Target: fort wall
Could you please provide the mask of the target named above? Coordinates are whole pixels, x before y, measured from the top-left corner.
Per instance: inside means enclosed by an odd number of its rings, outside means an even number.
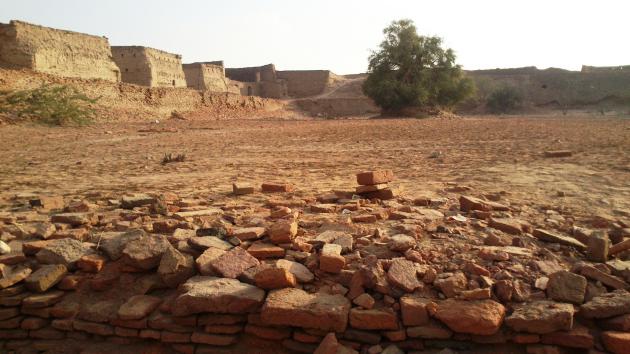
[[[300,70],[296,71],[276,71],[278,79],[283,79],[287,81],[288,93],[289,96],[299,98],[318,95],[324,91],[330,82],[331,78],[331,72],[327,70]]]
[[[225,75],[225,70],[223,66],[209,63],[193,63],[189,64],[184,64],[183,68],[187,84],[189,88],[205,91],[218,92],[227,92],[229,88],[228,80]]]
[[[112,46],[112,52],[114,60],[120,69],[123,82],[152,87],[187,87],[186,80],[181,61],[181,56],[156,49],[139,46]]]
[[[71,77],[89,79],[100,79],[115,82],[120,80],[119,69],[113,61],[110,47],[107,38],[69,31],[54,29],[18,21],[12,21],[8,24],[0,24],[0,67],[11,68],[24,68],[65,77]]]

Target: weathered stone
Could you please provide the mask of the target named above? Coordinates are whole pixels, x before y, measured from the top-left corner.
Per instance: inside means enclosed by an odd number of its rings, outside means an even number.
[[[549,150],[551,151],[546,151],[544,152],[544,156],[547,158],[555,158],[568,157],[572,156],[572,151],[568,150]]]
[[[56,223],[60,223],[69,224],[73,226],[89,225],[94,223],[98,220],[93,213],[60,213],[62,214],[51,215],[51,222]]]
[[[628,284],[620,278],[606,273],[594,267],[588,265],[584,265],[580,270],[580,273],[588,278],[598,281],[605,285],[615,289],[625,289],[630,288]]]
[[[242,241],[253,240],[261,238],[266,232],[265,228],[261,227],[248,227],[250,228],[245,228],[235,229],[233,233],[233,236],[237,237],[238,239]]]
[[[417,268],[414,262],[401,258],[395,258],[393,261],[387,273],[387,278],[390,283],[407,292],[412,292],[416,289],[422,286],[422,282],[417,278]]]
[[[542,343],[547,344],[558,345],[564,347],[591,349],[594,345],[594,340],[593,335],[590,334],[588,328],[580,325],[577,325],[569,331],[560,331],[544,334],[542,336]]]
[[[595,232],[589,237],[587,247],[587,259],[594,262],[599,262],[604,263],[608,260],[608,256],[610,244],[610,240],[605,232],[597,231],[599,232]]]
[[[314,352],[314,354],[337,354],[339,346],[340,346],[334,333],[328,333],[322,340],[317,348]]]
[[[459,200],[460,204],[460,210],[466,212],[474,210],[485,211],[494,211],[492,210],[501,211],[509,211],[509,207],[503,205],[495,202],[483,200],[481,199],[469,196],[461,196]]]
[[[389,245],[389,250],[400,252],[404,252],[416,246],[416,241],[413,237],[403,234],[399,234],[392,236]]]
[[[209,208],[205,209],[188,211],[182,211],[173,213],[173,217],[180,220],[184,220],[207,216],[219,215],[223,213],[222,209],[216,208]]]
[[[290,192],[294,192],[295,188],[292,184],[286,183],[262,183],[261,188],[262,192],[273,193]]]
[[[333,242],[335,244],[339,245],[343,248],[342,249],[341,253],[344,254],[352,251],[353,247],[354,239],[351,235],[347,234],[343,234],[336,238]]]
[[[192,256],[183,254],[174,248],[172,247],[168,247],[162,256],[158,269],[158,273],[165,284],[170,287],[176,287],[194,275],[195,271],[195,263]]]
[[[284,257],[286,251],[282,248],[272,244],[261,242],[254,242],[247,250],[251,255],[258,259],[277,258]]]
[[[630,238],[620,242],[615,244],[611,247],[610,248],[609,253],[610,255],[614,255],[630,249]]]
[[[33,207],[39,207],[45,210],[49,210],[62,209],[65,207],[65,204],[62,196],[40,196],[37,198],[29,200],[29,204]]]
[[[609,331],[607,332],[603,332],[601,336],[602,341],[606,349],[614,354],[630,354],[630,332],[615,332]]]
[[[541,229],[535,229],[532,235],[537,238],[543,241],[561,244],[563,245],[570,246],[574,247],[580,250],[585,250],[586,246],[575,238],[568,236],[560,235]]]
[[[345,265],[345,258],[341,256],[342,246],[335,244],[325,244],[322,249],[321,254],[319,258],[319,263],[320,269],[326,272],[333,273],[340,273]]]
[[[25,281],[26,286],[29,290],[39,292],[43,292],[47,290],[59,282],[64,277],[67,272],[67,268],[63,264],[58,264],[52,265],[45,265],[41,267],[31,274],[29,276]]]
[[[447,339],[452,337],[453,333],[451,330],[442,324],[436,321],[432,320],[428,324],[417,326],[407,327],[406,331],[408,336],[412,338],[435,339]]]
[[[142,206],[147,205],[155,204],[157,201],[157,199],[148,195],[144,194],[139,194],[132,196],[123,196],[121,200],[121,207],[125,209],[131,209]]]
[[[32,273],[31,269],[24,266],[18,265],[16,266],[8,266],[4,268],[0,274],[0,289],[4,289],[16,284],[25,279]]]
[[[257,309],[263,302],[265,295],[265,291],[249,284],[242,283],[235,279],[230,279],[200,276],[195,276],[180,286],[180,290],[184,292],[175,300],[172,311],[175,316],[183,316],[196,313],[208,312],[223,313],[237,313],[251,312]]]
[[[505,307],[496,301],[490,300],[464,301],[450,299],[439,302],[434,317],[440,320],[448,326],[452,330],[459,333],[466,333],[480,335],[491,335],[496,333],[499,329],[503,321],[505,314]]]
[[[49,238],[55,233],[56,229],[55,225],[50,223],[36,223],[32,232],[31,233],[32,235],[42,239],[47,239]]]
[[[583,303],[587,285],[587,281],[585,277],[566,271],[559,271],[550,275],[546,288],[547,296],[554,300],[561,302],[567,302],[577,304]]]
[[[516,306],[514,311],[505,321],[507,326],[517,331],[541,334],[550,333],[556,331],[571,330],[573,326],[573,315],[575,311],[573,305],[548,301],[537,301]]]
[[[141,295],[137,295],[133,296],[119,308],[118,313],[118,318],[122,320],[137,320],[146,317],[158,307],[163,300],[155,296]]]
[[[392,170],[376,170],[374,171],[368,171],[359,173],[356,175],[357,183],[360,185],[376,185],[391,182],[394,178],[394,174]]]
[[[292,273],[299,282],[304,283],[308,283],[314,281],[314,276],[312,272],[308,268],[301,264],[297,262],[291,261],[284,259],[279,259],[275,264],[276,267],[285,269]]]
[[[398,319],[395,312],[389,308],[385,309],[364,309],[354,308],[350,310],[350,325],[354,328],[368,330],[393,330],[398,329]]]
[[[463,272],[458,272],[446,278],[437,279],[433,284],[442,291],[446,297],[451,298],[456,296],[462,291],[466,290],[467,284],[467,279]]]
[[[269,228],[268,233],[270,239],[272,243],[276,244],[291,243],[295,237],[297,233],[298,229],[298,224],[296,220],[286,221],[288,220],[282,220],[276,222]]]
[[[72,239],[60,239],[49,241],[36,255],[36,259],[43,264],[61,264],[70,269],[72,269],[78,260],[88,252],[89,248],[80,241]]]
[[[106,262],[106,258],[100,255],[96,254],[90,254],[81,257],[77,262],[77,268],[85,272],[94,273],[99,273],[104,266]]]
[[[78,320],[74,320],[73,324],[73,328],[78,331],[82,331],[103,336],[109,336],[115,334],[112,326],[106,324],[90,322],[86,321]]]
[[[212,262],[221,256],[226,253],[226,251],[212,247],[210,247],[204,251],[204,253],[199,256],[195,261],[198,272],[202,275],[217,275],[217,273],[212,266]]]
[[[253,194],[254,192],[254,187],[248,184],[243,183],[239,182],[235,182],[237,183],[233,183],[232,188],[233,194],[236,195],[242,195]]]
[[[507,218],[491,218],[489,222],[489,226],[493,228],[497,229],[509,234],[518,235],[522,234],[523,230],[523,222],[522,220]]]
[[[210,262],[213,269],[224,277],[234,279],[240,276],[246,269],[259,265],[259,261],[244,249],[240,247],[236,247]]]
[[[293,288],[284,288],[286,289],[275,290],[270,292],[261,311],[261,317],[264,322],[270,325],[286,325],[298,327],[309,328],[342,332],[346,329],[348,319],[348,315],[351,305],[348,299],[340,295],[330,295],[321,293],[313,294],[309,294],[302,290]]]
[[[370,295],[366,293],[363,293],[352,300],[354,304],[360,306],[365,309],[372,309],[375,303],[375,302],[374,298]]]
[[[162,256],[167,249],[172,247],[166,238],[161,235],[142,236],[127,243],[122,252],[123,259],[125,263],[133,267],[144,270],[149,270],[158,266]]]
[[[25,307],[31,309],[36,308],[42,308],[50,306],[60,301],[65,294],[63,291],[53,290],[48,292],[44,293],[29,295],[22,300],[23,311]]]
[[[580,314],[587,318],[607,318],[630,313],[630,293],[624,290],[616,290],[610,293],[606,293],[595,297],[590,301],[584,304],[580,308]]]
[[[231,335],[227,335],[211,334],[195,331],[192,335],[190,339],[192,343],[206,344],[214,346],[228,346],[235,343],[238,337]]]
[[[284,288],[289,287],[295,287],[296,283],[296,279],[294,275],[287,270],[283,268],[271,267],[267,267],[256,273],[255,278],[255,284],[260,288],[268,290]]]
[[[99,247],[98,249],[103,251],[111,260],[117,260],[122,257],[125,246],[130,242],[147,235],[142,229],[135,229],[124,232],[107,232],[98,234],[97,236]]]
[[[618,316],[612,318],[600,321],[600,327],[608,330],[617,331],[621,331],[630,332],[630,314],[626,314]]]
[[[427,325],[429,322],[429,314],[427,309],[427,305],[432,303],[432,300],[413,296],[406,295],[400,298],[400,302],[403,325],[408,326],[418,326]]]
[[[314,204],[316,205],[311,205],[310,210],[314,213],[335,213],[337,208],[337,204]]]

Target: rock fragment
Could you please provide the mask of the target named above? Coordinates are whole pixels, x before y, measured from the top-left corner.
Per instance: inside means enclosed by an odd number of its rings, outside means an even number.
[[[284,288],[286,289],[275,290],[270,292],[262,308],[261,315],[261,319],[266,323],[270,325],[283,325],[324,330],[328,331],[343,332],[347,329],[348,316],[351,305],[348,299],[340,295],[330,295],[321,293],[313,294],[309,294],[302,290],[293,288]]]

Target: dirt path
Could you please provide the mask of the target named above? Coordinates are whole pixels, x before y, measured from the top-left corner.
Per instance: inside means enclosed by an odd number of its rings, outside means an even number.
[[[9,198],[17,193],[52,193],[70,196],[103,193],[116,197],[133,191],[168,190],[199,195],[227,192],[235,179],[257,183],[272,180],[287,180],[308,192],[354,188],[353,176],[357,171],[388,167],[395,171],[399,184],[410,195],[428,192],[439,193],[449,182],[474,189],[506,191],[510,199],[574,208],[585,214],[600,213],[610,215],[616,209],[630,210],[630,120],[521,118],[505,119],[489,118],[469,118],[449,120],[239,121],[166,122],[159,124],[100,125],[81,129],[11,126],[0,128],[0,187],[2,197]],[[575,155],[569,158],[549,159],[542,157],[542,151],[552,149],[571,149]],[[161,157],[167,153],[186,153],[187,162],[161,165]],[[429,158],[434,153],[439,153],[439,158]]]

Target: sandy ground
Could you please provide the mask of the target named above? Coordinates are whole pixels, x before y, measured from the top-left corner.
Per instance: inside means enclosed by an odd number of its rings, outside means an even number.
[[[460,119],[269,121],[177,121],[100,125],[83,128],[51,128],[39,126],[0,126],[0,197],[9,198],[18,193],[46,193],[76,197],[94,195],[118,197],[132,192],[173,191],[181,195],[216,198],[230,191],[232,182],[237,180],[257,184],[264,181],[290,181],[306,193],[319,193],[335,189],[350,190],[355,186],[354,174],[360,171],[381,168],[393,169],[406,194],[439,193],[453,185],[488,192],[506,191],[508,200],[571,209],[573,216],[611,215],[630,208],[630,120],[598,118],[465,117]],[[566,158],[543,158],[543,150],[572,149],[574,156]],[[165,153],[185,153],[188,161],[164,165],[160,163]]]

